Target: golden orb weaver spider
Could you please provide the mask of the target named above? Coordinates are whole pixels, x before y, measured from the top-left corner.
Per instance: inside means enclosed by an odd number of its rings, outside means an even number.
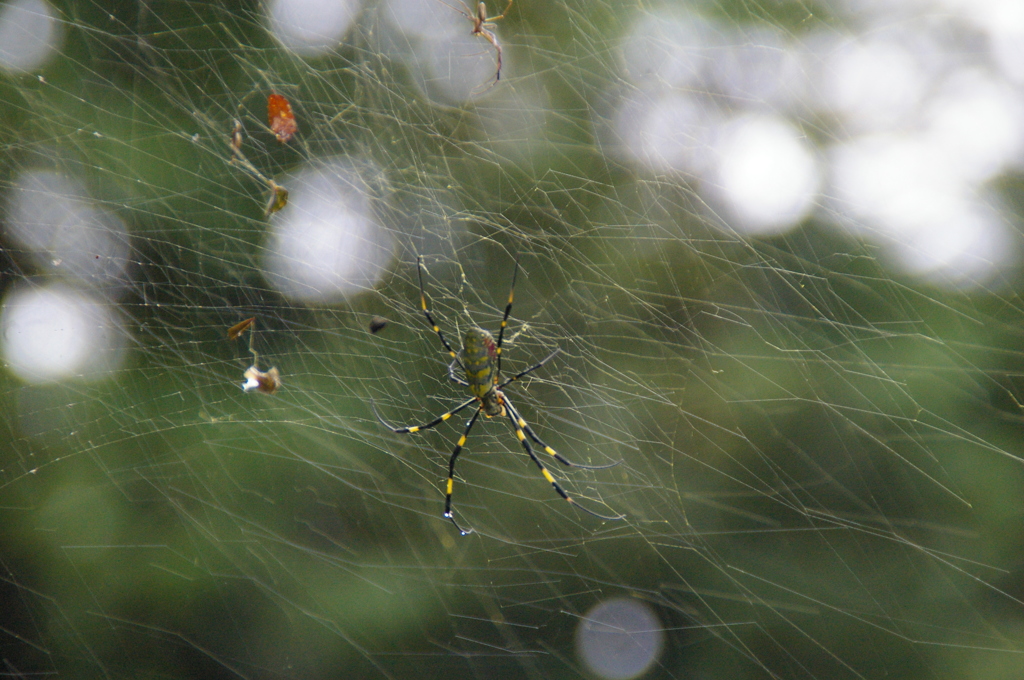
[[[502,390],[511,383],[520,379],[541,367],[559,353],[558,347],[541,361],[500,382],[503,337],[512,308],[516,277],[519,266],[517,261],[514,269],[511,288],[496,342],[490,332],[479,328],[471,328],[465,333],[462,351],[455,352],[428,310],[424,288],[422,257],[417,257],[421,308],[429,324],[452,359],[448,371],[450,380],[469,389],[473,396],[446,413],[423,425],[407,427],[395,427],[384,420],[374,408],[374,413],[380,422],[397,434],[414,433],[433,428],[475,403],[480,403],[467,424],[449,459],[444,516],[465,536],[473,530],[461,527],[455,519],[452,508],[455,463],[463,448],[472,429],[482,412],[486,417],[507,416],[523,448],[558,494],[577,509],[604,520],[621,520],[625,515],[606,516],[582,506],[563,489],[537,456],[530,440],[564,466],[591,470],[608,468],[618,465],[620,461],[609,465],[591,466],[570,462],[541,440],[522,417]],[[458,377],[455,373],[456,364],[464,370],[465,379]]]

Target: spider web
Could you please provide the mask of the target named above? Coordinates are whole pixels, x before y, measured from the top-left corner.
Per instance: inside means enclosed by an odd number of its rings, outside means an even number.
[[[7,71],[0,81],[3,333],[0,560],[4,570],[0,646],[6,674],[106,677],[428,677],[1015,678],[1023,658],[1021,417],[1020,180],[1024,73],[1015,57],[1024,19],[1011,3],[874,2],[516,3],[494,29],[505,59],[498,84],[494,49],[453,6],[435,0],[325,5],[196,2],[54,3],[23,0],[0,5],[0,32],[50,50],[38,65],[0,40]],[[610,469],[572,470],[544,461],[573,498],[618,522],[578,513],[550,488],[503,418],[479,419],[457,464],[453,507],[467,537],[442,518],[448,458],[473,408],[430,431],[396,436],[376,420],[420,426],[468,397],[448,376],[449,358],[419,309],[418,255],[431,312],[456,349],[469,327],[497,332],[517,260],[520,267],[502,360],[506,377],[560,350],[553,360],[506,390],[537,435],[571,461]],[[285,145],[267,128],[266,99],[275,91],[291,101],[299,132]],[[279,369],[282,386],[273,396],[240,390],[245,369]],[[288,204],[267,215],[270,180],[289,190]],[[233,342],[225,331],[250,316],[256,324]]]

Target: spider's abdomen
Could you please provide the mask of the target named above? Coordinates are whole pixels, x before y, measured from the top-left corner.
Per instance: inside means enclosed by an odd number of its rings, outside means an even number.
[[[496,365],[497,350],[492,334],[482,329],[471,329],[465,334],[461,356],[462,363],[465,369],[466,381],[472,394],[481,400],[485,416],[496,416],[504,414],[495,386],[497,382]]]

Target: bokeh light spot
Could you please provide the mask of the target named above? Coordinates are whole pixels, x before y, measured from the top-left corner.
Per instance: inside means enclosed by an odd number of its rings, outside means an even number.
[[[381,278],[392,257],[393,239],[378,221],[371,204],[371,191],[363,175],[345,161],[338,160],[305,168],[286,182],[291,195],[287,208],[273,215],[271,220],[272,230],[266,263],[268,280],[282,293],[297,301],[334,301],[372,288]]]
[[[117,216],[89,200],[83,188],[74,179],[49,171],[31,171],[21,174],[8,193],[4,215],[6,222],[6,234],[15,243],[28,251],[34,263],[46,272],[83,283],[96,290],[101,290],[109,297],[115,297],[127,284],[130,245],[126,227]]]
[[[99,301],[63,285],[41,287],[23,287],[9,294],[0,313],[1,345],[3,357],[10,370],[24,381],[32,383],[53,382],[72,377],[97,378],[109,373],[118,363],[121,353],[122,333],[108,307]]]
[[[60,31],[51,7],[41,0],[15,0],[0,5],[0,68],[17,73],[39,69],[55,52],[60,40]]]
[[[660,622],[648,604],[637,600],[625,598],[613,598],[596,605],[584,616],[577,629],[576,646],[579,658],[592,673],[605,680],[626,680],[640,676],[650,668],[660,657],[664,643],[664,633]]]
[[[299,55],[306,57],[317,57],[329,52],[337,46],[359,12],[361,4],[358,0],[273,0],[268,9],[271,31],[284,45]]]
[[[821,179],[815,153],[798,130],[783,120],[767,116],[749,116],[733,122],[724,129],[721,139],[717,145],[717,182],[715,186],[722,200],[737,219],[733,226],[740,230],[757,233],[780,230],[797,224],[812,208]]]

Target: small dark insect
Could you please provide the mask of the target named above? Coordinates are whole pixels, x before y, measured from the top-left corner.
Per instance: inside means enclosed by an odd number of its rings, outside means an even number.
[[[268,117],[270,129],[281,143],[287,143],[298,130],[297,123],[290,104],[284,96],[272,92],[268,98]]]
[[[372,334],[375,334],[384,328],[389,322],[388,320],[380,316],[375,315],[371,317],[369,328]]]
[[[277,368],[273,367],[264,372],[258,368],[258,355],[253,346],[256,317],[251,317],[236,324],[228,329],[227,336],[230,341],[236,340],[248,330],[250,334],[249,351],[254,357],[253,365],[244,371],[243,376],[245,380],[241,388],[246,392],[255,391],[270,395],[275,393],[281,386],[280,374]]]
[[[475,16],[460,8],[440,0],[442,2],[460,13],[472,22],[473,26],[471,36],[483,36],[496,50],[496,73],[493,81],[487,90],[499,81],[502,67],[502,49],[495,35],[490,29],[495,27],[495,22],[503,18],[511,7],[514,0],[510,0],[504,11],[499,16],[488,17],[485,2],[477,3]]]
[[[474,425],[482,412],[485,417],[507,417],[525,451],[557,493],[577,509],[604,520],[623,520],[624,515],[606,516],[582,506],[566,492],[537,456],[530,442],[534,443],[564,466],[588,469],[602,469],[618,465],[588,466],[571,462],[542,441],[522,417],[502,390],[509,384],[526,376],[544,365],[558,353],[558,348],[536,364],[501,381],[502,341],[512,307],[518,262],[513,274],[512,285],[496,341],[490,332],[479,328],[469,328],[464,337],[462,350],[456,353],[428,311],[422,276],[422,258],[417,258],[421,301],[421,310],[452,360],[448,371],[450,380],[470,390],[472,396],[451,410],[423,425],[402,427],[396,427],[386,422],[374,411],[381,423],[397,434],[414,433],[433,428],[472,405],[478,405],[449,459],[444,517],[450,520],[464,536],[473,530],[461,527],[454,518],[452,503],[455,463]],[[455,375],[455,366],[462,369],[464,378]]]

